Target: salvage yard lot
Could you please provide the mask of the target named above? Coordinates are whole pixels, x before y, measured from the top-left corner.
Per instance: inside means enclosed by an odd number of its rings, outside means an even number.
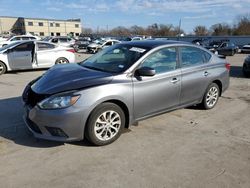
[[[14,72],[0,76],[0,187],[111,187],[221,187],[250,187],[250,79],[242,77],[241,68],[245,53],[226,58],[231,64],[231,70],[230,87],[222,96],[214,109],[207,111],[193,107],[174,111],[140,122],[138,126],[132,126],[115,142],[110,145],[102,147],[92,147],[86,142],[62,143],[39,140],[35,139],[26,129],[22,120],[22,110],[21,93],[26,84],[31,80],[42,74],[45,70],[34,71]],[[77,55],[78,61],[87,57],[86,55]]]

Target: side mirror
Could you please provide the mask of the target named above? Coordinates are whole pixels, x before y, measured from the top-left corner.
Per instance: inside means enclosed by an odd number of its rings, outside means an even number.
[[[150,67],[142,67],[138,69],[137,69],[135,73],[136,76],[149,76],[150,77],[155,75],[156,73],[155,69],[154,69]]]

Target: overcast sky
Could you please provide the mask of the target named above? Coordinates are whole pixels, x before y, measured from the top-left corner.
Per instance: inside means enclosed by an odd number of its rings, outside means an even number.
[[[84,27],[88,27],[95,29],[99,26],[100,29],[112,28],[118,26],[133,26],[131,25],[147,26],[154,23],[171,24],[177,26],[181,18],[182,22],[182,28],[186,32],[191,32],[196,25],[204,25],[208,27],[216,23],[225,23],[234,24],[237,16],[250,13],[250,0],[41,0],[0,0],[0,16],[6,16],[31,17],[61,19],[81,18]]]

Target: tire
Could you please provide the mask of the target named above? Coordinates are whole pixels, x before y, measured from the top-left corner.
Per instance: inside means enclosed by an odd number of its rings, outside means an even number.
[[[85,136],[89,142],[93,144],[93,145],[100,146],[109,144],[113,142],[119,138],[125,126],[125,115],[123,111],[118,105],[111,103],[102,103],[97,107],[93,110],[88,120],[85,130]]]
[[[2,62],[0,62],[0,75],[4,74],[7,70],[6,65]]]
[[[58,58],[55,63],[56,64],[65,64],[69,63],[69,60],[65,58],[61,57],[62,58]]]
[[[203,98],[202,105],[203,108],[207,110],[210,109],[214,108],[218,101],[220,94],[220,90],[217,84],[215,83],[211,83],[208,87]]]
[[[248,73],[246,69],[247,69],[245,64],[244,63],[242,70],[244,76],[248,78],[249,76],[250,78],[250,73]]]

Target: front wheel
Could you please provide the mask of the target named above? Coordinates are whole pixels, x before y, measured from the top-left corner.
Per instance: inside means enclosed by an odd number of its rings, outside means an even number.
[[[113,142],[118,139],[125,125],[125,116],[123,111],[120,107],[115,104],[111,103],[104,103],[99,105],[96,109],[94,109],[89,118],[85,131],[85,135],[89,142],[90,142],[95,145],[100,146],[109,144]]]
[[[65,58],[58,58],[55,63],[56,64],[65,64],[69,63],[69,60]]]
[[[203,105],[204,109],[210,109],[214,108],[214,107],[217,103],[219,98],[220,92],[220,90],[217,84],[215,83],[213,83],[209,85],[203,98],[202,107]]]

